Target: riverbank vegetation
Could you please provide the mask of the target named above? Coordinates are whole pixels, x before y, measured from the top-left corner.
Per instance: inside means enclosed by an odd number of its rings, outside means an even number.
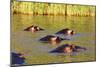
[[[11,5],[12,9],[11,9],[13,14],[20,14],[35,15],[51,15],[55,16],[59,15],[66,16],[95,16],[95,6],[91,6],[87,5],[88,6],[82,5],[76,5],[72,4],[74,5],[66,4],[62,4],[48,3],[33,2],[18,2],[13,0],[11,3]]]

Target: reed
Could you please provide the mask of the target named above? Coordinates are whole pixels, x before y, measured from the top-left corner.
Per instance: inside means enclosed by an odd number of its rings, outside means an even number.
[[[29,2],[18,2],[14,0],[11,2],[11,5],[12,9],[11,9],[14,15],[15,14],[20,14],[35,15],[51,15],[55,16],[59,15],[66,16],[95,16],[95,6],[91,6],[77,5],[62,4],[47,3],[43,3]]]

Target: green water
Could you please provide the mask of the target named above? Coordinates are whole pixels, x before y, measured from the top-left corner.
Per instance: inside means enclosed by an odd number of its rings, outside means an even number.
[[[95,59],[95,45],[96,47],[95,40],[95,17],[78,17],[72,16],[68,17],[62,16],[43,16],[21,15],[13,15],[11,25],[12,29],[11,27],[11,51],[14,52],[20,52],[25,54],[25,57],[26,59],[24,64],[39,64],[56,63],[61,63],[65,62],[66,63],[71,62],[88,61],[94,61]],[[68,28],[73,29],[76,33],[77,34],[69,38],[72,40],[66,40],[61,42],[60,44],[56,45],[52,45],[48,43],[42,43],[38,41],[41,37],[51,34],[54,35],[54,33],[64,28]],[[63,45],[64,44],[73,44],[85,47],[88,49],[86,51],[77,53],[74,55],[68,56],[70,55],[64,54],[50,53],[48,52],[54,49],[59,46]],[[34,25],[32,24],[37,25],[42,28],[46,30],[44,31],[40,31],[35,33],[23,31],[23,29],[24,29],[32,25]],[[64,38],[66,36],[60,35],[59,36]]]

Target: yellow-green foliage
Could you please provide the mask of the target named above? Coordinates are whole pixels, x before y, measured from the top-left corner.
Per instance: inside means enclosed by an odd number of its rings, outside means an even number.
[[[95,16],[95,6],[91,6],[77,5],[62,4],[47,3],[43,3],[29,2],[19,2],[13,1],[12,4],[12,11],[15,15],[15,13],[25,14],[40,15],[66,15],[73,16],[71,15],[75,16],[73,15],[78,16]]]

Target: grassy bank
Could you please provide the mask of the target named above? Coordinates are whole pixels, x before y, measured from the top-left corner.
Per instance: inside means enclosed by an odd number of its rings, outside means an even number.
[[[12,1],[12,3],[11,4],[13,5],[11,5],[13,14],[18,14],[16,13],[23,14],[31,15],[29,14],[34,15],[53,15],[54,16],[59,15],[68,16],[66,15],[71,16],[73,16],[71,15],[76,16],[95,16],[95,6],[91,6],[77,5],[62,4],[47,3],[43,3],[29,2],[20,2]]]

